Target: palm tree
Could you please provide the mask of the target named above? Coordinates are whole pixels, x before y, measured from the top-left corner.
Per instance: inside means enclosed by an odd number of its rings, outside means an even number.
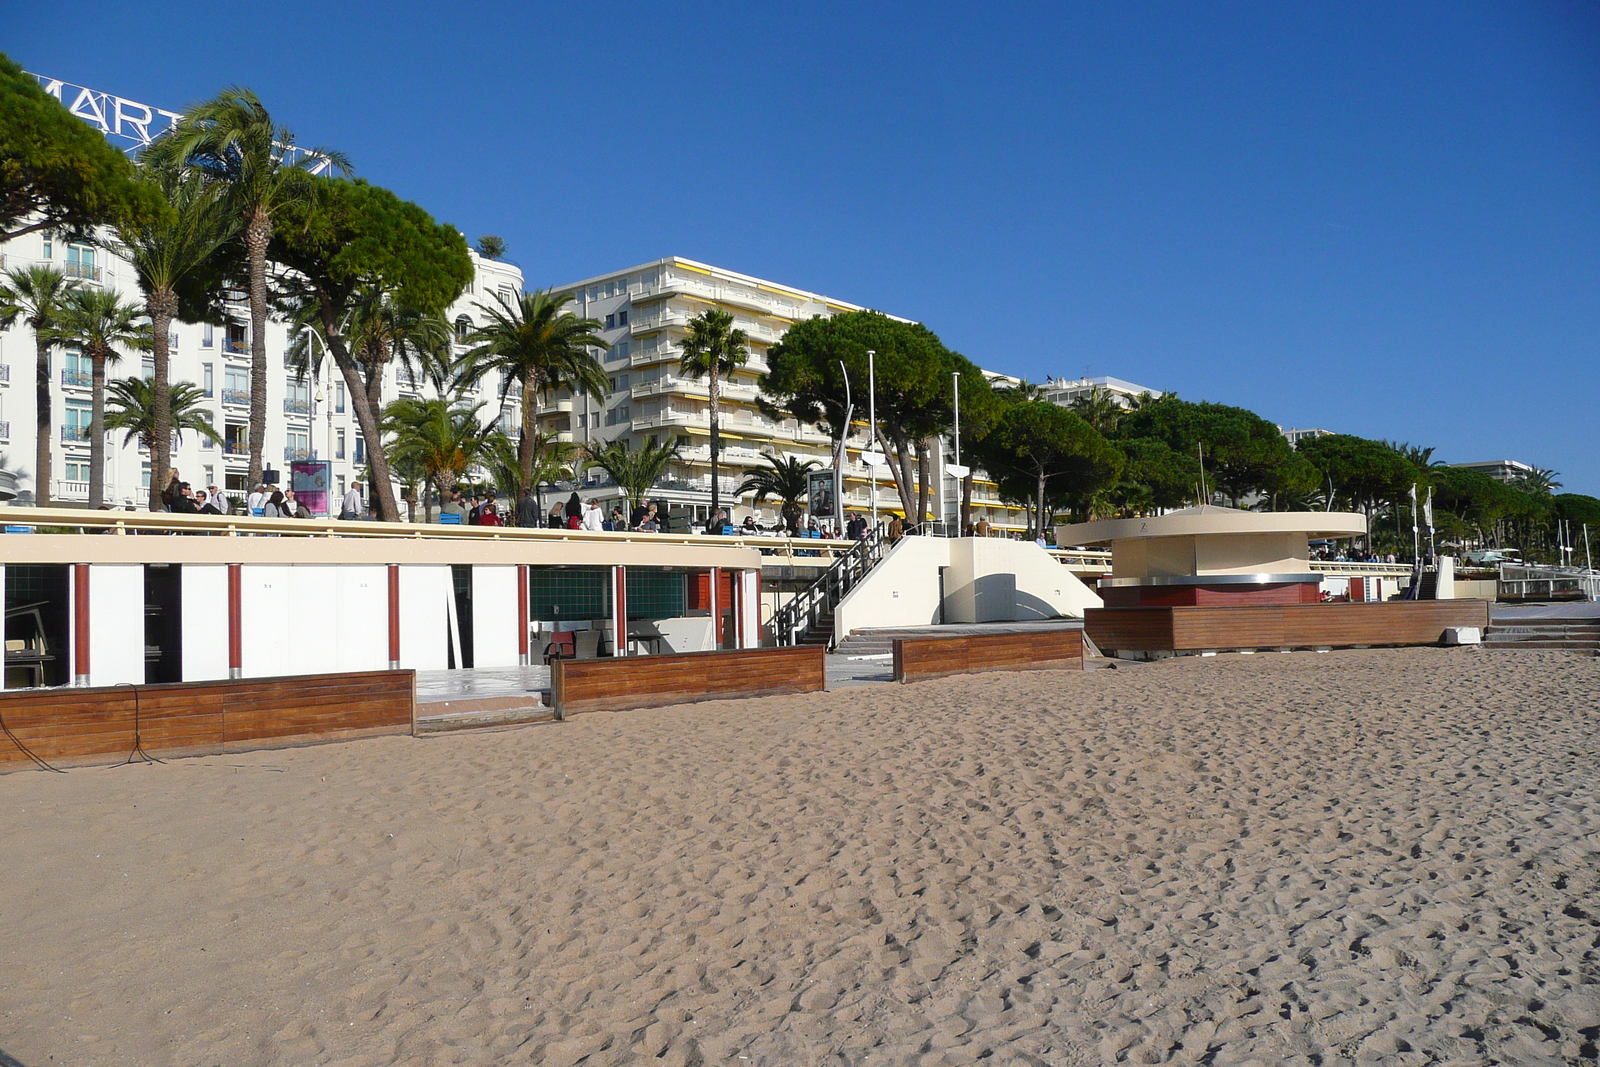
[[[1519,489],[1535,497],[1549,498],[1554,490],[1562,487],[1563,483],[1555,480],[1558,472],[1549,469],[1536,468],[1518,477],[1513,484]]]
[[[719,506],[719,377],[730,377],[735,370],[745,365],[749,357],[746,332],[734,328],[732,313],[713,308],[707,310],[689,322],[689,335],[681,345],[680,372],[692,378],[707,377],[709,382],[711,489],[711,512],[714,516]]]
[[[133,377],[110,382],[105,426],[108,431],[125,430],[124,446],[136,441],[152,455],[152,486],[156,499],[160,499],[155,472],[167,469],[155,464],[161,429],[180,440],[187,429],[214,442],[222,441],[205,413],[203,389],[193,383],[184,381],[170,384],[168,392],[169,407],[166,416],[166,426],[162,427],[156,404],[156,382],[140,377]],[[170,455],[170,440],[167,448],[161,451],[162,456]]]
[[[1110,392],[1094,385],[1088,394],[1075,398],[1068,407],[1103,435],[1109,436],[1115,430],[1118,423],[1127,410]]]
[[[507,245],[503,238],[495,235],[483,235],[478,239],[477,250],[482,257],[494,260],[504,259],[507,249]]]
[[[166,134],[146,149],[141,159],[148,165],[192,168],[221,188],[225,205],[243,227],[251,320],[251,399],[248,484],[255,485],[260,479],[267,414],[266,395],[268,374],[266,348],[267,299],[266,252],[273,233],[273,215],[280,207],[311,197],[311,172],[328,167],[348,175],[350,168],[345,155],[327,149],[296,149],[293,132],[277,124],[256,95],[246,87],[229,87],[213,99],[190,109]]]
[[[483,404],[453,406],[445,399],[418,399],[402,398],[391,403],[383,411],[383,431],[390,439],[385,453],[398,470],[409,466],[417,470],[441,498],[458,484],[467,471],[484,458],[492,431],[483,428],[478,416]]]
[[[552,435],[535,432],[533,436],[535,460],[531,482],[524,482],[518,454],[519,443],[503,432],[497,432],[492,438],[483,463],[498,487],[513,501],[520,499],[525,487],[533,490],[538,508],[542,514],[542,484],[574,476],[570,463],[577,449],[572,443],[555,440]]]
[[[203,275],[216,272],[218,251],[236,231],[235,220],[223,210],[217,187],[203,181],[199,175],[173,167],[148,167],[144,169],[145,181],[156,190],[169,209],[142,223],[121,225],[111,249],[132,264],[145,298],[145,310],[151,325],[153,360],[150,407],[154,423],[151,450],[152,472],[165,472],[171,466],[170,439],[175,417],[171,394],[169,363],[170,327],[179,307],[179,288],[204,282]],[[149,505],[152,511],[162,510],[163,479],[152,476]]]
[[[36,356],[36,398],[37,424],[35,472],[35,501],[38,506],[47,506],[50,499],[52,406],[50,352],[60,341],[58,329],[65,300],[79,285],[54,267],[35,266],[6,272],[0,282],[0,328],[7,328],[20,316],[34,333]]]
[[[595,332],[602,326],[597,320],[578,317],[563,307],[573,299],[570,294],[553,294],[547,290],[523,294],[509,302],[496,293],[493,305],[481,302],[475,306],[489,321],[469,335],[467,343],[475,346],[461,358],[460,381],[465,387],[475,384],[491,371],[501,372],[500,401],[503,407],[513,381],[521,385],[521,423],[518,458],[523,485],[534,484],[536,398],[562,386],[602,395],[608,390],[607,376],[589,349],[607,347]]]
[[[1016,384],[995,386],[994,392],[1008,401],[1014,403],[1041,401],[1046,399],[1044,387],[1020,378]]]
[[[635,451],[626,440],[617,439],[606,443],[583,449],[583,455],[587,461],[605,471],[624,492],[629,507],[642,501],[678,454],[678,446],[648,443]]]
[[[800,500],[808,494],[808,472],[821,466],[817,460],[800,461],[791,456],[779,457],[773,454],[765,454],[762,458],[769,466],[750,470],[736,491],[740,494],[754,492],[754,503],[760,503],[770,496],[781,500],[781,513],[785,525],[792,534],[797,532],[798,520],[801,514]]]
[[[62,312],[60,331],[61,340],[79,347],[92,362],[92,408],[90,432],[89,508],[98,508],[104,500],[106,371],[108,364],[120,361],[122,349],[144,351],[151,347],[149,326],[141,309],[113,292],[97,289],[78,288],[70,294]],[[167,472],[151,466],[152,485],[164,481]]]

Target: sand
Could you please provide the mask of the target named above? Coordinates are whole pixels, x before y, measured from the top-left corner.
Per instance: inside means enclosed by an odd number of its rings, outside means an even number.
[[[1600,660],[1565,653],[1419,649],[1192,659],[1108,671],[976,676],[915,685],[575,718],[573,722],[416,739],[396,738],[113,769],[15,773],[0,779],[0,1048],[23,1064],[651,1064],[1592,1063],[1600,1013]]]

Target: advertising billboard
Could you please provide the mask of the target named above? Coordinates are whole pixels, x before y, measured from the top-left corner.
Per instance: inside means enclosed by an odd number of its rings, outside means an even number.
[[[290,466],[290,486],[294,491],[298,500],[316,517],[330,517],[329,510],[331,503],[331,465],[328,461],[308,460],[292,462]]]

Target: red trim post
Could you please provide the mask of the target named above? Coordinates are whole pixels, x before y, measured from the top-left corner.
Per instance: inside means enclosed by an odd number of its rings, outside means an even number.
[[[73,566],[74,590],[74,670],[73,685],[87,687],[90,683],[90,572],[88,564],[77,564]]]
[[[229,661],[228,678],[233,679],[242,678],[242,567],[238,564],[229,564],[227,568],[228,620],[228,649]]]
[[[400,668],[400,593],[399,566],[390,564],[388,569],[388,649],[389,669],[396,670]]]
[[[625,567],[619,565],[612,568],[613,576],[613,617],[614,639],[613,655],[619,657],[628,655],[628,623]]]
[[[720,574],[720,568],[710,568],[709,573],[709,602],[713,623],[713,648],[718,649],[722,648],[723,632],[722,607],[719,596]]]
[[[519,665],[528,666],[530,662],[529,633],[529,574],[527,565],[518,565],[516,569]]]

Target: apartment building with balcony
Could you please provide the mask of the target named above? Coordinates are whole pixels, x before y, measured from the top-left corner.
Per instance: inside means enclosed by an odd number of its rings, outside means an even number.
[[[177,322],[171,329],[171,379],[200,386],[204,413],[222,440],[214,443],[189,432],[177,442],[173,456],[182,477],[198,488],[214,483],[238,495],[247,491],[251,343],[248,307],[241,292],[228,305],[230,320],[225,325]],[[347,389],[318,337],[310,339],[317,375],[300,378],[285,360],[292,340],[287,323],[275,318],[267,321],[268,413],[263,465],[284,473],[296,459],[329,460],[336,501],[362,473],[367,457]],[[52,352],[52,502],[77,505],[89,499],[90,360],[66,345]],[[34,448],[37,406],[34,385],[35,346],[32,331],[21,320],[0,333],[0,447],[6,469],[18,475],[19,502],[32,501],[35,488]],[[10,269],[38,264],[53,265],[82,284],[112,289],[130,301],[143,302],[132,267],[101,246],[34,233],[0,245],[0,267]],[[149,452],[113,433],[107,435],[105,483],[107,504],[143,506],[152,476]],[[499,292],[509,298],[522,291],[522,271],[512,264],[474,255],[474,279],[448,313],[461,338],[484,317],[475,307]],[[384,403],[404,395],[432,395],[432,389],[392,365],[386,369],[382,392]],[[108,369],[110,379],[153,374],[151,361],[134,353]],[[498,419],[499,382],[486,380],[468,399],[488,399],[482,418]],[[515,425],[515,410],[502,425]]]
[[[667,500],[676,513],[703,520],[710,503],[709,391],[706,379],[686,379],[677,369],[690,320],[710,308],[728,311],[749,339],[750,358],[746,366],[720,385],[721,497],[737,518],[752,512],[764,523],[776,523],[779,503],[736,494],[746,472],[762,465],[764,453],[832,464],[836,442],[818,428],[790,418],[772,419],[758,409],[759,377],[768,370],[767,354],[794,323],[861,309],[860,305],[679,257],[666,258],[557,287],[573,297],[574,312],[601,322],[600,334],[610,347],[599,355],[611,386],[603,397],[557,391],[538,410],[540,429],[583,446],[615,440],[677,444],[680,455],[652,496]],[[871,508],[871,474],[859,457],[867,442],[863,425],[845,441],[844,506],[865,512]],[[975,487],[973,521],[983,516],[1002,528],[1022,528],[1022,509],[1000,502],[994,484],[980,479]],[[952,518],[960,498],[954,480],[945,476],[942,449],[936,457],[936,514]],[[899,498],[886,471],[877,482],[879,515],[900,514]],[[621,495],[594,470],[586,478],[595,497],[604,501]],[[858,383],[858,406],[864,415],[866,382]]]

